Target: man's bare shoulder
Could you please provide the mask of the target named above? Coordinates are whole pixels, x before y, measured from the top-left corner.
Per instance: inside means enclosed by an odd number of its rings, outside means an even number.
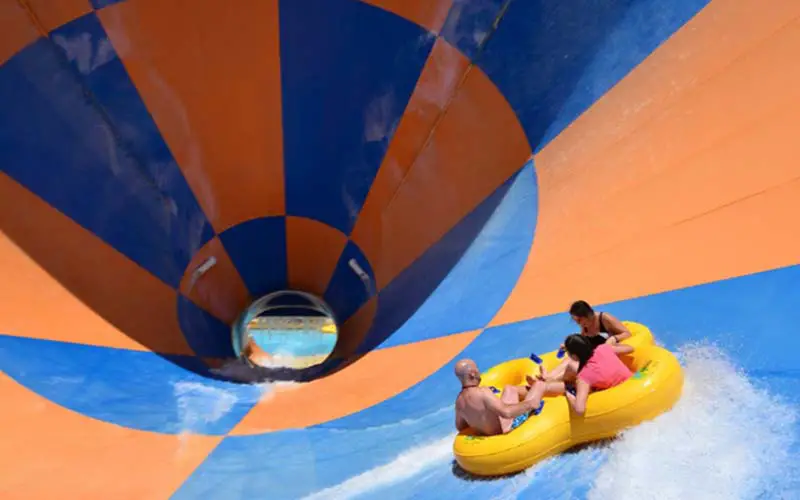
[[[492,397],[492,394],[488,387],[478,387],[473,387],[462,390],[458,396],[456,400],[457,404],[460,401],[471,401],[482,400],[488,397]]]

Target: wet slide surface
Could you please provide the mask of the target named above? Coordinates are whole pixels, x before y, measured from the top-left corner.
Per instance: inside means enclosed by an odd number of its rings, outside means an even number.
[[[122,0],[0,0],[0,389],[0,498],[20,498],[534,498],[795,498],[800,496],[800,371],[797,311],[800,300],[800,2],[741,0],[571,0],[268,0],[257,2]],[[453,466],[455,359],[471,356],[483,370],[506,359],[554,349],[575,328],[565,311],[577,299],[651,328],[660,343],[679,355],[687,376],[683,396],[673,410],[607,444],[557,456],[511,478],[469,480]],[[320,378],[308,383],[236,384],[211,372],[231,356],[230,324],[253,299],[288,287],[324,297],[340,324],[340,339]],[[217,264],[196,280],[191,275],[212,255]],[[351,260],[364,270],[366,281],[352,271]]]

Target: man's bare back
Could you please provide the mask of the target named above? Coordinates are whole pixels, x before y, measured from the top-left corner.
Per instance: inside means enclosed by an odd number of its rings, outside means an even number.
[[[458,430],[470,427],[481,434],[486,435],[492,435],[504,433],[503,427],[499,416],[488,408],[486,402],[488,398],[495,398],[491,390],[486,387],[469,387],[462,390],[462,392],[458,395],[455,406],[456,418],[457,423],[460,422],[463,427]]]
[[[509,385],[504,387],[501,397],[497,398],[490,387],[480,387],[480,375],[475,364],[472,360],[460,360],[456,366],[456,374],[462,383],[462,389],[455,402],[456,429],[460,431],[470,428],[483,435],[493,435],[507,433],[513,428],[515,418],[540,407],[541,402],[547,385],[542,381],[535,381],[529,377],[528,381],[533,385],[529,391],[526,387]]]

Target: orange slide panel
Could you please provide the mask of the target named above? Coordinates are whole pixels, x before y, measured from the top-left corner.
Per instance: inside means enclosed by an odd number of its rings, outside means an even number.
[[[289,288],[302,290],[322,296],[328,285],[341,255],[347,243],[347,237],[337,229],[312,219],[292,216],[286,216],[286,235]]]
[[[180,284],[180,290],[183,295],[191,299],[194,303],[225,323],[232,324],[252,299],[238,272],[218,237],[214,237],[199,250],[195,254],[188,265]],[[192,282],[194,272],[212,256],[217,260],[212,268]]]
[[[98,12],[101,21],[205,213],[218,233],[252,218],[285,213],[278,15],[277,0],[240,3],[233,10],[225,0],[212,0],[195,3],[138,0],[117,3]]]
[[[381,216],[381,224],[392,231],[379,230],[381,258],[372,260],[379,288],[385,286],[504,182],[529,159],[531,152],[526,136],[507,101],[483,72],[475,70],[468,73],[425,147],[418,157]],[[480,141],[463,141],[464,137],[481,137]],[[418,221],[425,219],[427,224],[420,225]]]
[[[22,0],[20,3],[27,5],[38,21],[45,30],[49,31],[59,27],[75,19],[92,11],[92,7],[89,0]]]
[[[797,117],[800,108],[800,68],[795,49],[800,43],[800,19],[785,24],[785,16],[754,16],[761,23],[756,30],[744,29],[752,23],[756,1],[733,4],[717,3],[701,13],[535,158],[540,190],[540,214],[534,243],[518,285],[491,324],[501,324],[563,311],[578,297],[598,303],[619,300],[800,263],[800,229],[786,215],[800,211],[800,198],[791,196],[800,173]],[[744,32],[751,37],[749,45],[709,43],[713,40],[737,38]],[[631,95],[653,95],[646,106],[631,111]],[[677,267],[665,265],[676,261],[683,263]],[[672,95],[675,87],[681,88],[680,95]]]
[[[22,336],[111,347],[138,349],[146,348],[166,354],[192,354],[178,324],[176,313],[176,291],[28,191],[4,174],[0,174],[0,226],[3,230],[0,248],[3,269],[10,273],[12,286],[4,287],[1,293],[10,295],[0,302],[0,333]],[[99,261],[103,268],[94,272],[88,271],[96,268]]]
[[[440,38],[435,44],[419,78],[417,85],[370,190],[352,233],[352,239],[362,250],[373,265],[381,268],[380,261],[384,258],[390,258],[392,249],[386,248],[383,231],[384,212],[406,179],[417,158],[431,137],[431,132],[443,114],[469,67],[469,61],[455,48]]]
[[[110,499],[167,498],[176,490],[217,445],[222,438],[192,435],[176,436],[133,430],[95,420],[66,409],[38,396],[0,372],[0,392],[3,396],[3,410],[0,414],[0,427],[14,431],[5,433],[0,443],[0,497],[6,500],[41,498],[99,498]]]
[[[14,55],[26,46],[37,39],[40,35],[36,27],[30,20],[26,11],[15,1],[4,1],[0,3],[0,34],[0,64],[4,63]]]

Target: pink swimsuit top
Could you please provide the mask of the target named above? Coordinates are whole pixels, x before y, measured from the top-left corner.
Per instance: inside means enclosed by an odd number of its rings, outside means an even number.
[[[610,345],[603,344],[595,348],[592,356],[578,375],[578,377],[588,383],[592,389],[603,390],[620,384],[632,376],[632,372],[627,367],[619,358]]]

